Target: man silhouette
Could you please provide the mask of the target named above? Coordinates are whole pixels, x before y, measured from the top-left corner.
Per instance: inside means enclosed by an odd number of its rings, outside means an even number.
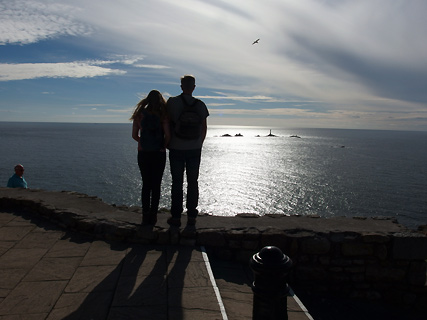
[[[187,182],[187,197],[186,201],[187,215],[187,225],[191,226],[195,225],[198,212],[197,208],[199,196],[198,181],[202,147],[207,131],[207,118],[209,114],[208,110],[204,102],[193,97],[192,94],[196,86],[194,76],[190,75],[181,76],[181,84],[182,94],[178,96],[169,98],[167,102],[167,109],[170,122],[172,126],[170,142],[168,146],[169,152],[169,157],[172,182],[171,199],[172,197],[171,213],[172,217],[168,220],[168,224],[172,226],[181,226],[181,215],[183,211],[183,191],[184,171],[186,172]],[[197,129],[199,133],[194,137],[185,137],[179,134],[178,127],[183,126],[180,118],[184,111],[190,109],[196,114],[196,118],[201,119]]]

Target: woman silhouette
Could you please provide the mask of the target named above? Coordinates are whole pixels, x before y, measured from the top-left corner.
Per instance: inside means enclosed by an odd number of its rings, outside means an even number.
[[[143,215],[142,224],[156,225],[157,220],[157,214],[159,205],[161,189],[161,183],[166,162],[166,148],[170,139],[170,135],[169,122],[166,111],[166,101],[158,90],[152,90],[147,97],[141,100],[137,105],[133,114],[129,120],[133,120],[132,134],[132,138],[138,142],[138,165],[141,173],[142,181],[142,187],[141,196]]]

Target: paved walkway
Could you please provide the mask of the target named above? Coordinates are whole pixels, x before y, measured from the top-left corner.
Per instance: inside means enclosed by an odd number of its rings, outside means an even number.
[[[115,242],[110,243],[73,232],[64,231],[48,221],[22,214],[6,212],[0,212],[0,319],[157,319],[251,319],[252,306],[251,275],[249,268],[238,264],[232,264],[214,260],[208,263],[202,248],[197,247],[126,244]],[[290,320],[309,319],[292,297],[288,297],[288,314]],[[222,311],[215,290],[219,293],[224,307]],[[210,277],[209,270],[212,265],[214,281]]]

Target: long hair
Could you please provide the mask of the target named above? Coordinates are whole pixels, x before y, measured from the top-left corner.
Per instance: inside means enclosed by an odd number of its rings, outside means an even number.
[[[156,90],[152,90],[148,95],[137,104],[133,113],[130,120],[134,120],[137,116],[141,114],[144,109],[148,111],[149,113],[154,114],[158,116],[163,120],[166,116],[166,102],[161,93]]]

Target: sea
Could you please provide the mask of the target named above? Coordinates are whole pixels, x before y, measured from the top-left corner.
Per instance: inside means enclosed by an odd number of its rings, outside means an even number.
[[[208,215],[233,216],[240,213],[300,215],[315,215],[323,217],[389,217],[412,229],[427,223],[427,132],[330,129],[300,129],[252,127],[210,126],[203,148],[199,182],[200,195],[199,211]],[[109,124],[0,122],[0,181],[5,187],[16,163],[23,164],[29,188],[56,191],[74,191],[98,197],[108,204],[131,206],[140,206],[141,177],[137,164],[137,144],[131,137],[132,124]],[[161,207],[170,208],[171,174],[167,162],[162,184]]]

